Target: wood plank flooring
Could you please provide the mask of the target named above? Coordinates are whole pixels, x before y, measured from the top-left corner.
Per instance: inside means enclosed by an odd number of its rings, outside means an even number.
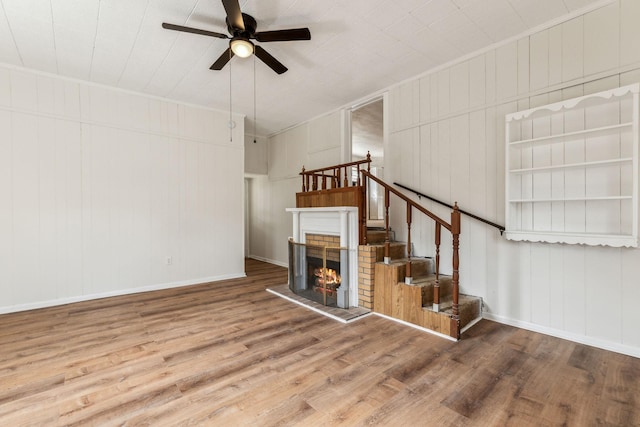
[[[382,425],[397,426],[543,426],[640,425],[640,360],[484,320],[467,332],[461,342],[454,343],[374,315],[345,325],[266,292],[265,288],[286,282],[286,269],[247,259],[247,278],[105,299],[0,316],[0,426],[79,426],[90,425],[173,426],[196,425],[235,426],[274,426],[279,425],[326,426]]]

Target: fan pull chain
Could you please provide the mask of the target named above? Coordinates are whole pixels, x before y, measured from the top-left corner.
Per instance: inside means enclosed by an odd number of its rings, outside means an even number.
[[[257,135],[256,132],[257,117],[256,114],[256,62],[255,55],[253,55],[254,63],[253,62],[254,74],[253,88],[254,90],[254,120],[253,127],[254,141],[253,139],[254,145],[256,142]]]
[[[232,105],[232,76],[231,67],[232,69],[231,63],[229,63],[229,121],[228,126],[230,130],[230,142],[233,142],[233,126]],[[229,49],[229,55],[231,60],[231,52]]]

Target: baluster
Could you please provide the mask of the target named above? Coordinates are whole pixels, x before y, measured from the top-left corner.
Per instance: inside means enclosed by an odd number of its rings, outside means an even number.
[[[314,173],[312,177],[313,189],[313,191],[317,191],[318,189],[318,183],[317,174]]]
[[[337,177],[336,187],[340,188],[341,178],[341,170],[342,169],[338,168],[336,173],[335,173]]]
[[[360,174],[360,166],[358,163],[357,168],[357,186],[360,186],[361,185]]]
[[[305,174],[305,168],[303,165],[301,173],[302,183],[302,192],[306,192],[305,179],[306,175]]]
[[[348,176],[347,168],[345,165],[344,170],[344,188],[349,187]]]
[[[367,162],[367,172],[371,173],[370,172],[371,156],[369,151],[368,150],[366,158]]]
[[[322,177],[321,175],[322,185],[322,190],[326,190],[326,177],[324,171],[322,171]]]
[[[389,193],[390,195],[389,189],[385,187],[385,232],[386,230],[385,237],[385,247],[384,264],[390,264],[391,259],[390,256],[390,249],[389,226],[389,198],[390,200]]]
[[[310,177],[308,173],[305,177],[306,185],[306,191],[311,191],[310,182]]]
[[[411,233],[412,213],[412,209],[411,204],[407,201],[407,224],[408,228],[407,241],[407,253],[408,261],[406,265],[406,269],[405,282],[407,284],[412,284],[411,261],[412,252],[411,247]]]
[[[441,225],[436,222],[435,229],[435,273],[434,296],[433,311],[438,312],[439,310],[440,297],[439,278],[440,251],[441,235]]]
[[[367,178],[363,176],[363,184],[361,188],[361,199],[359,203],[359,211],[361,212],[360,225],[360,245],[367,245],[367,222],[366,220],[368,215],[367,188]]]
[[[460,338],[459,324],[460,326],[459,317],[459,245],[460,223],[460,213],[458,209],[457,202],[454,202],[454,209],[451,215],[451,230],[453,237],[453,258],[452,265],[453,269],[452,280],[453,303],[452,308],[453,319],[458,323],[457,339]]]

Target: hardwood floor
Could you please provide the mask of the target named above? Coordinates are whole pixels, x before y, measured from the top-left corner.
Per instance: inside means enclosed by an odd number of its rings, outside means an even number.
[[[269,286],[286,282],[286,269],[247,259],[247,277],[183,288],[124,296],[0,316],[0,426],[125,425],[259,425],[503,426],[541,426],[640,425],[640,360],[484,320],[472,328],[459,343],[454,343],[374,315],[346,325],[312,312],[264,291]]]

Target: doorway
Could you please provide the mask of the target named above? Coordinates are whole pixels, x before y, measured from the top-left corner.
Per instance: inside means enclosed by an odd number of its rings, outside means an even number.
[[[383,180],[384,178],[384,97],[379,97],[351,109],[350,114],[351,142],[351,160],[353,161],[365,159],[368,151],[371,157],[371,174]],[[369,181],[367,189],[367,226],[372,227],[384,226],[384,192],[378,184]]]

